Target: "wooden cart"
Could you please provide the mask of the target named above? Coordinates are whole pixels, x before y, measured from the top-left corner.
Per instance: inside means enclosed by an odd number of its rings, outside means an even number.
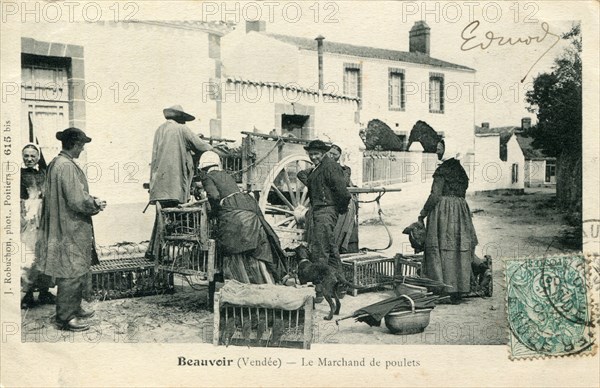
[[[312,164],[304,148],[309,140],[248,132],[241,132],[244,136],[241,147],[226,158],[222,158],[224,169],[235,177],[241,189],[251,194],[256,198],[265,217],[279,237],[283,249],[293,248],[305,240],[306,215],[310,206],[307,187],[298,179],[298,172],[310,168]],[[209,239],[209,223],[206,218],[206,210],[204,205],[195,210],[198,214],[197,226],[194,232],[196,237],[184,235],[190,231],[180,233],[167,231],[163,245],[162,256],[169,259],[161,264],[161,269],[177,271],[181,274],[189,275],[193,272],[189,266],[200,263],[197,279],[208,282],[220,268],[218,257],[209,257],[215,253],[214,241]],[[189,225],[190,210],[163,209],[163,221],[176,226]],[[386,192],[385,188],[353,188],[348,189],[353,193],[376,193]],[[173,255],[183,256],[179,253],[178,248],[183,252],[187,262],[180,263],[174,262]],[[190,238],[198,241],[186,245]],[[184,218],[179,222],[175,219],[179,216]],[[396,189],[388,191],[400,191]]]

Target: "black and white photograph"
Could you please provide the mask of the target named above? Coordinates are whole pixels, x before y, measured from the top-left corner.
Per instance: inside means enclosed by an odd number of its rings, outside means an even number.
[[[2,165],[2,382],[6,386],[591,386],[599,385],[600,217],[598,3],[591,1],[486,1],[482,2],[406,1],[103,1],[1,1]]]

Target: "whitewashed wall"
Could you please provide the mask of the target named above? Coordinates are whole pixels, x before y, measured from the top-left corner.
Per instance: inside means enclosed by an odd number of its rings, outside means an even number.
[[[525,162],[525,169],[524,167],[525,175],[525,181],[526,187],[539,187],[545,185],[546,165],[546,160],[530,160]]]
[[[471,184],[471,188],[476,191],[494,190],[503,189],[524,189],[525,174],[524,167],[525,163],[523,153],[514,135],[507,143],[507,161],[501,161],[499,151],[500,135],[487,135],[485,136],[476,136],[475,140],[476,150],[473,162],[464,166],[470,171]],[[512,183],[512,169],[513,164],[518,164],[518,182]]]
[[[194,31],[139,24],[89,23],[70,23],[60,24],[28,23],[22,25],[22,36],[42,41],[80,45],[84,47],[85,82],[88,87],[86,110],[86,131],[93,140],[87,147],[87,163],[94,163],[94,168],[88,170],[92,192],[112,204],[142,202],[147,201],[148,195],[141,184],[148,181],[153,137],[156,128],[164,122],[162,109],[178,103],[201,120],[188,123],[193,132],[209,134],[209,120],[216,117],[215,102],[206,98],[203,89],[215,72],[215,66],[208,53],[208,34],[201,31]]]
[[[279,88],[260,87],[238,84],[234,85],[230,83],[227,87],[228,93],[223,95],[222,112],[223,112],[222,133],[225,138],[236,139],[239,146],[242,137],[240,131],[255,131],[266,135],[274,128],[279,127],[276,105],[281,104],[288,105],[292,103],[306,107],[314,108],[314,137],[340,145],[344,153],[344,162],[353,169],[353,180],[362,181],[362,154],[358,148],[362,143],[358,135],[359,126],[354,121],[357,105],[355,101],[340,99],[325,99],[321,96],[305,93],[299,94]]]

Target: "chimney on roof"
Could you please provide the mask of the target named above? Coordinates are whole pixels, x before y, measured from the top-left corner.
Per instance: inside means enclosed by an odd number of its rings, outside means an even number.
[[[323,90],[324,88],[323,62],[323,41],[325,38],[321,35],[314,39],[317,41],[318,61],[318,86],[319,90]]]
[[[525,131],[531,128],[531,118],[529,117],[523,117],[521,120],[521,130]]]
[[[253,31],[258,32],[266,32],[266,21],[262,20],[256,20],[252,21],[246,21],[246,33]]]
[[[413,26],[410,31],[409,36],[409,50],[411,53],[414,52],[422,53],[428,55],[430,54],[430,27],[423,21],[417,21]]]
[[[488,129],[489,131],[490,126],[489,122],[482,122],[481,127],[485,129]]]

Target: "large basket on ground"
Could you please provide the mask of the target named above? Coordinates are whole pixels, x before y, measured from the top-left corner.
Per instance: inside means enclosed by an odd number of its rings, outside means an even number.
[[[143,258],[122,258],[118,259],[101,260],[100,263],[91,267],[92,289],[92,298],[100,300],[124,298],[170,293],[174,291],[173,274],[168,273],[159,269],[155,268],[155,262]]]

